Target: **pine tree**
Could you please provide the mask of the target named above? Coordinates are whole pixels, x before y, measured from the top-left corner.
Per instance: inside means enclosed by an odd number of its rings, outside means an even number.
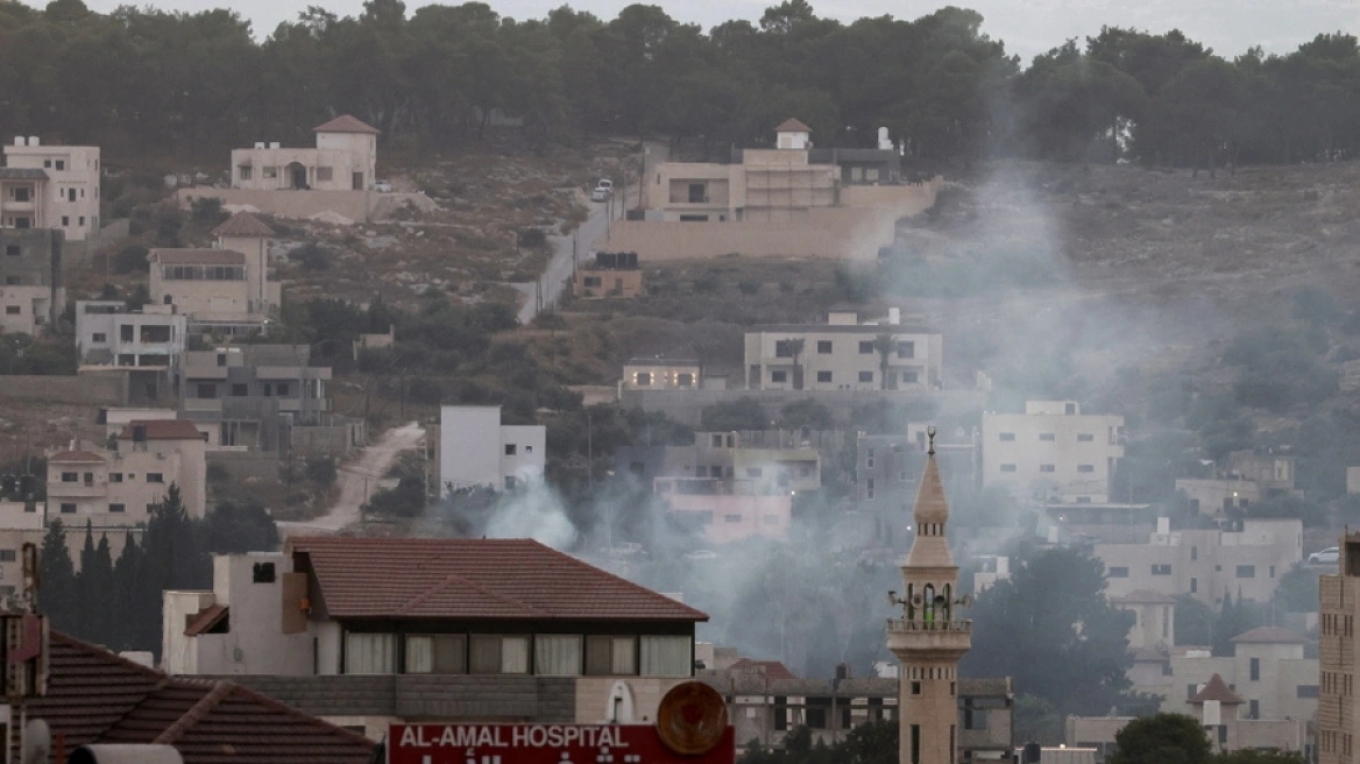
[[[81,590],[86,600],[84,615],[86,622],[85,638],[100,644],[109,645],[114,643],[117,635],[114,626],[119,616],[113,601],[113,565],[107,536],[102,533],[99,542],[88,555],[82,555]]]
[[[64,631],[71,631],[74,627],[75,614],[78,594],[76,577],[67,547],[65,529],[58,518],[49,524],[43,540],[40,556],[41,585],[38,601],[39,612],[45,613],[49,618],[53,628]]]
[[[141,579],[144,574],[141,549],[133,533],[129,529],[122,552],[113,568],[111,606],[115,615],[112,622],[113,634],[108,645],[119,650],[133,649],[138,637],[137,625],[149,616],[144,612],[144,603],[139,596],[141,589]]]

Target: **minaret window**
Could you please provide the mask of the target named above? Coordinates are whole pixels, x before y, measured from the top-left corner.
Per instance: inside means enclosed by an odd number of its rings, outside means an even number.
[[[942,608],[943,620],[947,622],[951,620],[952,599],[951,598],[951,585],[945,584],[942,597],[937,598],[942,604]]]
[[[908,621],[915,621],[916,613],[914,584],[908,584],[907,588],[906,607],[906,616]]]
[[[924,617],[923,619],[925,623],[930,624],[934,622],[936,598],[933,584],[927,584],[924,588],[923,597],[924,595],[923,613]]]

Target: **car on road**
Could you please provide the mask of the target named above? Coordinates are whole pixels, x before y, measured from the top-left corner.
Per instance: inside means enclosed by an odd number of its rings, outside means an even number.
[[[1339,560],[1339,547],[1331,547],[1313,553],[1309,555],[1308,560],[1309,564],[1317,565],[1326,564],[1336,564]]]
[[[389,193],[393,190],[391,185],[388,181],[380,180],[374,183],[373,190],[382,193]]]
[[[596,185],[591,194],[592,201],[601,202],[609,200],[613,193],[613,183],[611,179],[603,178],[598,180]]]

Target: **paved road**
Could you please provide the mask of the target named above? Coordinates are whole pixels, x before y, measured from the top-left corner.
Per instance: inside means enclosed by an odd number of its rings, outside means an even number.
[[[526,299],[518,314],[518,320],[522,325],[532,322],[542,307],[551,307],[571,280],[573,272],[573,248],[581,264],[585,262],[591,250],[603,245],[608,231],[607,214],[612,213],[614,219],[619,219],[623,213],[621,196],[617,195],[610,203],[587,202],[591,209],[589,216],[573,235],[548,237],[555,252],[539,282],[513,285],[526,295]],[[630,200],[637,189],[629,188]]]
[[[310,521],[300,522],[281,522],[277,524],[281,537],[319,533],[333,533],[360,520],[360,507],[376,489],[377,482],[384,477],[401,452],[416,449],[425,435],[424,428],[414,422],[386,431],[377,442],[362,449],[356,458],[339,468],[337,478],[340,488],[338,499],[325,515]]]

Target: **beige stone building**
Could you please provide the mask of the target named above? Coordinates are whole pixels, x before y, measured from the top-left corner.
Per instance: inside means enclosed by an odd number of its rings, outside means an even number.
[[[192,422],[181,420],[136,420],[125,426],[118,435],[110,439],[111,448],[85,447],[59,451],[49,456],[47,487],[49,517],[62,519],[67,526],[83,526],[89,520],[96,529],[116,529],[145,523],[153,506],[163,501],[171,484],[178,486],[187,515],[201,519],[206,511],[206,460],[204,438]]]
[[[620,386],[621,390],[688,390],[699,389],[702,381],[702,368],[698,360],[681,358],[666,358],[658,356],[650,358],[634,358],[624,364]]]
[[[0,331],[7,333],[21,333],[36,336],[55,324],[65,308],[66,294],[62,270],[64,237],[60,230],[40,229],[23,230],[0,227]],[[3,171],[0,169],[0,198],[4,198]]]
[[[884,320],[861,322],[855,311],[832,311],[825,325],[777,325],[756,327],[745,335],[746,390],[906,390],[923,392],[936,389],[941,385],[942,359],[942,337],[928,329],[902,325],[899,311],[893,308]]]
[[[888,621],[888,647],[900,661],[900,724],[899,763],[904,764],[944,764],[958,761],[958,663],[971,647],[971,621],[961,618],[960,608],[967,603],[958,593],[958,569],[951,556],[946,533],[949,509],[934,457],[935,449],[931,442],[913,513],[916,536],[902,569],[904,593],[890,592],[890,599],[903,608],[903,618]]]
[[[1320,623],[1319,627],[1320,689],[1317,724],[1318,734],[1318,761],[1322,764],[1351,764],[1356,761],[1357,742],[1360,738],[1360,718],[1356,712],[1356,676],[1360,661],[1360,644],[1355,637],[1355,626],[1360,605],[1360,533],[1346,533],[1340,541],[1341,558],[1337,573],[1322,575],[1320,579]]]
[[[1107,596],[1114,600],[1138,591],[1156,592],[1170,596],[1188,594],[1210,605],[1221,603],[1226,593],[1236,600],[1247,599],[1263,602],[1270,601],[1282,576],[1302,559],[1303,526],[1299,519],[1247,519],[1239,531],[1204,529],[1172,531],[1168,518],[1159,518],[1157,527],[1145,543],[1117,543],[1095,544],[1093,553],[1106,566]]]
[[[231,187],[235,189],[258,190],[318,190],[327,191],[348,190],[361,191],[370,190],[376,181],[376,163],[378,130],[349,115],[343,115],[314,128],[316,148],[283,148],[277,143],[257,143],[253,148],[233,150],[231,160]]]
[[[67,241],[82,241],[97,238],[100,228],[100,151],[99,147],[43,145],[38,137],[15,137],[13,144],[4,146],[6,167],[0,169],[0,228],[44,228],[61,230]]]
[[[1103,504],[1110,500],[1111,479],[1118,461],[1124,456],[1122,416],[1081,414],[1080,404],[1072,401],[1027,401],[1024,414],[982,413],[982,482],[984,486],[999,485],[1007,487],[1018,498],[1031,500]]]
[[[635,298],[645,294],[644,278],[635,252],[596,252],[594,260],[576,269],[573,275],[573,296],[584,299],[619,298]]]
[[[172,306],[175,312],[185,316],[192,326],[227,330],[259,328],[281,304],[281,283],[272,279],[268,264],[268,241],[275,234],[268,225],[251,213],[239,212],[215,229],[216,247],[211,249],[158,248],[149,251],[151,300],[158,306]]]

